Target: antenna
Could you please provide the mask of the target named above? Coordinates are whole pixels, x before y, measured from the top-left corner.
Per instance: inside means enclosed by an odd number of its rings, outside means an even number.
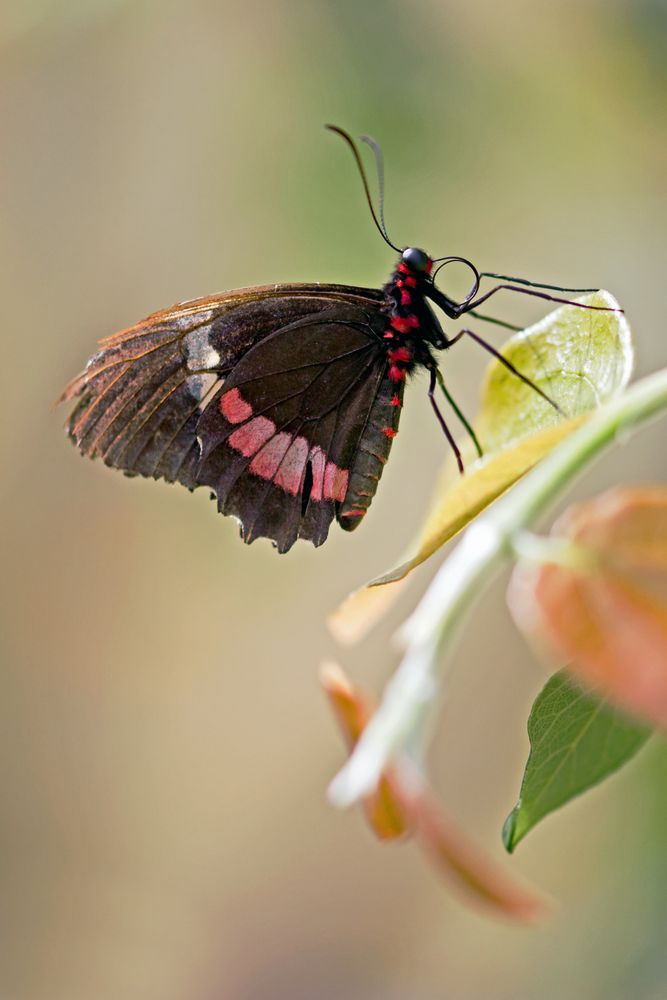
[[[343,129],[334,125],[328,124],[324,127],[342,137],[351,149],[362,181],[367,201],[375,226],[385,242],[398,253],[402,252],[401,248],[397,247],[388,237],[384,223],[383,208],[383,174],[381,153],[376,143],[368,137],[363,137],[363,141],[367,142],[375,152],[381,200],[380,215],[379,219],[374,207],[365,170],[357,147],[351,136]]]
[[[381,226],[386,239],[389,240],[384,214],[384,164],[382,151],[378,143],[370,136],[363,135],[359,138],[368,145],[373,151],[375,157],[379,196],[379,214]]]

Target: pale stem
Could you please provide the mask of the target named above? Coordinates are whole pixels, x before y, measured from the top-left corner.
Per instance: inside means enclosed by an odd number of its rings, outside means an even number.
[[[507,494],[470,525],[458,545],[435,576],[417,608],[400,632],[407,646],[404,658],[386,688],[380,705],[348,761],[330,785],[329,797],[336,806],[348,806],[374,789],[384,768],[398,751],[420,756],[433,724],[450,652],[457,632],[479,596],[505,562],[512,558],[515,539],[554,503],[578,473],[622,435],[627,435],[667,408],[667,368],[634,384],[621,396],[595,412],[587,422],[568,437]]]
[[[518,559],[538,565],[548,564],[557,565],[575,571],[592,572],[599,568],[599,555],[594,549],[564,537],[544,537],[522,529],[516,533],[511,540],[513,556]]]

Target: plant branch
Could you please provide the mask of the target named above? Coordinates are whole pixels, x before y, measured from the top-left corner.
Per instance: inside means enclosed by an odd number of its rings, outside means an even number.
[[[430,734],[442,690],[449,653],[459,629],[478,597],[504,563],[512,559],[514,539],[548,509],[579,472],[623,436],[629,435],[655,416],[667,411],[667,368],[632,385],[626,392],[594,413],[588,421],[552,451],[540,464],[468,528],[459,544],[441,567],[411,618],[404,625],[400,634],[406,645],[405,657],[386,687],[381,703],[349,760],[330,785],[329,799],[338,807],[346,807],[374,789],[384,768],[397,753],[406,752],[420,758]]]

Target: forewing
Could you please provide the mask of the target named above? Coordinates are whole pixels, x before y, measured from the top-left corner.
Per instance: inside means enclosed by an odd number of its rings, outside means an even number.
[[[84,371],[71,382],[60,399],[78,399],[68,422],[68,432],[84,455],[103,457],[105,463],[133,474],[179,481],[191,489],[200,483],[196,473],[201,455],[196,435],[199,418],[235,366],[254,345],[298,319],[350,303],[375,310],[380,294],[373,290],[334,285],[296,284],[239,289],[217,296],[187,302],[152,315],[140,323],[105,340]]]

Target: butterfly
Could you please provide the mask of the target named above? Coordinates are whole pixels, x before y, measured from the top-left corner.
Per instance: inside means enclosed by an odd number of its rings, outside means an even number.
[[[463,472],[462,456],[434,396],[437,382],[481,453],[474,431],[455,403],[437,366],[436,352],[450,348],[464,335],[470,336],[558,410],[558,405],[475,332],[466,327],[450,337],[444,332],[433,306],[453,320],[476,311],[479,305],[504,288],[557,302],[568,302],[535,289],[582,292],[594,289],[568,289],[480,271],[468,260],[455,256],[435,258],[416,246],[400,248],[390,241],[384,219],[383,165],[380,147],[368,136],[361,137],[375,153],[380,197],[377,213],[359,150],[349,134],[336,126],[326,126],[345,140],[354,155],[375,227],[399,257],[387,283],[380,289],[321,283],[276,284],[242,288],[178,304],[100,342],[99,349],[63,392],[60,401],[76,400],[66,430],[81,452],[129,474],[181,483],[189,489],[209,487],[221,513],[237,518],[244,542],[266,536],[283,554],[300,538],[321,546],[334,518],[344,530],[356,530],[370,506],[399,427],[406,381],[416,370],[428,372],[430,403]],[[473,284],[463,302],[456,302],[439,289],[434,280],[440,267],[456,261],[471,269]],[[481,280],[490,277],[501,282],[480,295]]]

